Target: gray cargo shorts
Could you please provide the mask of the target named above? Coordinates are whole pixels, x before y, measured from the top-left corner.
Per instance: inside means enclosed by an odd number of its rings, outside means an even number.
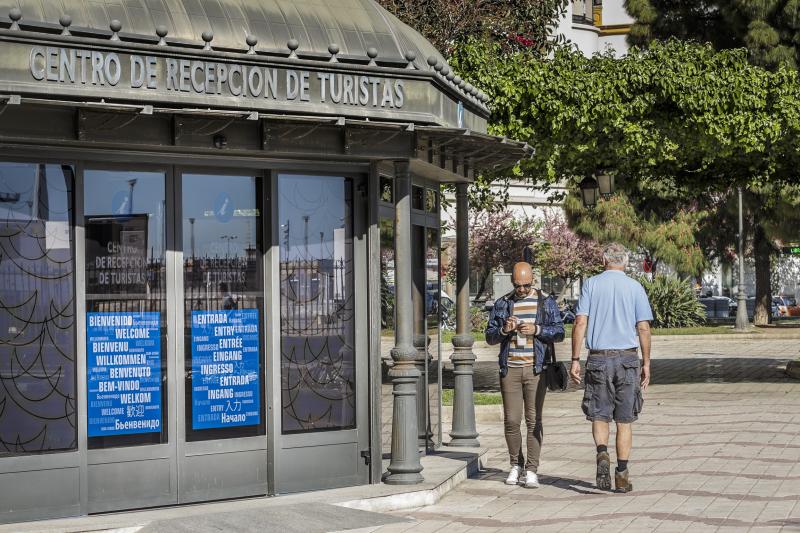
[[[586,363],[585,382],[585,392],[582,404],[582,409],[588,420],[625,423],[635,422],[644,405],[641,390],[641,363],[635,349],[631,350],[608,351],[605,355],[590,354]]]

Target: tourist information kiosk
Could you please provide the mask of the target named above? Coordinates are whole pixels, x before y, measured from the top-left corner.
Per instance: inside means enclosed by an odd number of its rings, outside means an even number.
[[[0,0],[0,520],[5,522],[381,482],[383,453],[395,452],[387,482],[415,482],[415,452],[382,445],[382,302],[386,294],[395,293],[392,386],[407,391],[394,399],[395,435],[428,448],[443,444],[438,416],[441,357],[429,355],[440,343],[424,337],[439,327],[435,320],[411,339],[414,317],[439,313],[438,218],[440,185],[469,183],[480,170],[510,166],[529,152],[526,145],[486,135],[487,97],[459,78],[426,40],[370,0],[237,0],[59,1]],[[381,269],[382,217],[391,217],[392,273]],[[409,235],[413,214],[422,230]],[[405,398],[419,406],[414,412],[402,406]]]

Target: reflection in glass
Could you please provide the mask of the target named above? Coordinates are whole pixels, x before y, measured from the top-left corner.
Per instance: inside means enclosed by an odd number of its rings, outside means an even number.
[[[184,257],[184,331],[186,390],[186,433],[188,441],[250,436],[264,433],[265,425],[261,399],[264,395],[261,319],[264,311],[262,262],[261,181],[251,176],[182,174],[182,230]]]
[[[97,448],[167,442],[166,287],[165,172],[90,170],[84,172],[86,271],[88,419],[89,448]],[[114,337],[119,327],[127,327],[129,339]]]
[[[22,163],[0,163],[0,456],[7,455],[76,449],[74,266],[74,244],[72,235],[74,174],[72,166]]]
[[[393,185],[394,183],[392,179],[386,176],[380,176],[380,201],[386,203],[393,204],[394,200],[393,191]]]
[[[391,380],[388,375],[389,364],[391,360],[391,350],[394,346],[395,336],[395,302],[394,221],[390,219],[380,219],[380,226],[381,312],[382,329],[381,338],[382,382],[382,400],[381,404],[382,414],[382,446],[384,450],[390,449],[393,402]]]
[[[417,225],[412,225],[412,274],[413,286],[412,297],[414,336],[413,342],[417,352],[416,356],[418,369],[421,375],[417,388],[417,406],[418,440],[420,447],[428,448],[432,446],[429,420],[428,395],[426,386],[427,380],[427,370],[430,360],[429,345],[431,340],[427,331],[426,317],[432,304],[431,295],[427,290],[426,269],[426,227]]]
[[[411,197],[412,209],[417,210],[424,210],[425,206],[425,189],[421,186],[416,186],[415,184],[412,188]]]
[[[425,210],[430,213],[438,213],[438,194],[436,190],[430,189],[425,189]]]
[[[279,176],[280,274],[282,429],[284,433],[355,428],[355,414],[354,290],[353,255],[353,218],[352,179],[332,176],[307,176],[286,174]]]
[[[440,397],[441,381],[440,375],[441,371],[441,317],[445,307],[444,303],[448,298],[442,294],[440,282],[440,253],[439,230],[435,228],[426,228],[426,324],[427,328],[429,361],[426,370],[426,381],[428,385],[428,404],[429,430],[435,445],[440,445],[442,433],[441,422],[441,401]]]

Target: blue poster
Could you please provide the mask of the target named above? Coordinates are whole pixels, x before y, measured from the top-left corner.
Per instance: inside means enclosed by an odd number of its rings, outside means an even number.
[[[88,437],[93,437],[158,432],[162,432],[161,393],[161,340],[159,312],[127,312],[123,313],[87,313],[87,326]]]
[[[259,313],[257,309],[238,310],[192,311],[192,428],[196,430],[240,426],[257,425],[260,421],[259,333]]]

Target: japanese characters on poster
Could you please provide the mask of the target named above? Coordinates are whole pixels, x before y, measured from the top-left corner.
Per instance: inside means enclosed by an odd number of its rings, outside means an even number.
[[[259,313],[257,309],[233,309],[213,311],[192,311],[192,428],[196,430],[255,425],[260,422],[259,337]]]
[[[160,312],[125,312],[121,313],[88,313],[86,326],[87,338],[88,437],[158,432],[162,432],[161,391],[161,351]]]

